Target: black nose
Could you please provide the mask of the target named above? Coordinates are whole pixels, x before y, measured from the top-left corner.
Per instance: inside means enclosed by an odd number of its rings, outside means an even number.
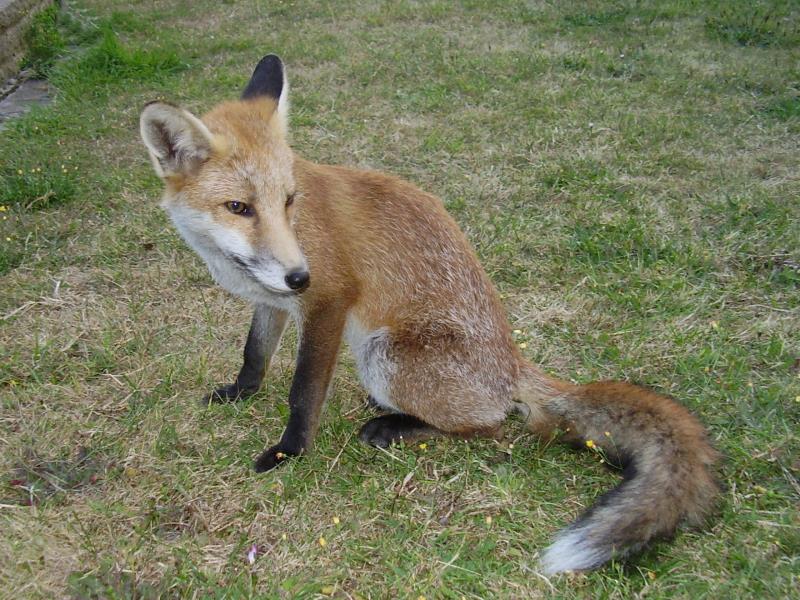
[[[285,281],[288,287],[293,290],[299,290],[308,286],[310,278],[309,272],[304,270],[290,272],[285,278]]]

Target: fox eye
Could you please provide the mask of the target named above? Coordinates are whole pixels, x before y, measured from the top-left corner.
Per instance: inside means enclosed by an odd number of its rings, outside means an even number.
[[[292,194],[287,195],[286,202],[286,207],[291,207],[294,202],[296,196],[296,192],[290,193]]]
[[[245,203],[238,201],[230,201],[225,203],[225,206],[231,213],[244,216],[251,216],[253,213],[252,209]]]

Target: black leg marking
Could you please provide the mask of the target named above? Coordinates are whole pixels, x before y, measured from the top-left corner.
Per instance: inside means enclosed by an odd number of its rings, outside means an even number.
[[[413,416],[401,414],[390,414],[374,418],[367,422],[361,429],[359,433],[359,439],[368,444],[387,449],[391,444],[403,441],[410,442],[418,439],[434,437],[442,432]]]
[[[232,384],[222,386],[216,389],[204,397],[201,402],[204,406],[215,403],[230,403],[246,399],[258,392],[259,386],[254,387],[244,388],[239,387],[238,381]]]
[[[280,465],[287,459],[293,457],[298,456],[302,453],[302,449],[294,448],[290,448],[280,443],[259,454],[254,463],[254,470],[259,473],[268,471]]]
[[[289,315],[285,311],[262,305],[256,305],[245,346],[243,364],[234,383],[220,387],[204,397],[202,403],[207,404],[232,402],[245,399],[253,395],[259,390],[267,369],[268,364],[277,348]]]
[[[300,455],[310,447],[316,434],[321,411],[333,373],[344,327],[345,311],[336,306],[329,306],[307,317],[304,324],[295,372],[289,396],[290,416],[286,427],[279,443],[265,451],[255,460],[254,469],[259,472],[267,471],[281,464],[287,457]]]

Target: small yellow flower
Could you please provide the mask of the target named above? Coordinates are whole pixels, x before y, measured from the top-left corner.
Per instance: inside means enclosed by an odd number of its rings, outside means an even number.
[[[487,525],[491,525],[493,520],[491,516],[486,516],[485,518],[485,522]]]
[[[648,571],[648,576],[650,580],[654,580],[656,579],[656,575],[655,572],[651,571]]]
[[[5,212],[7,209],[8,208],[4,205],[0,205],[0,212]]]
[[[281,536],[281,540],[286,541],[287,539],[287,534],[285,533],[284,532]]]
[[[800,403],[800,395],[799,395],[795,397],[795,402]]]
[[[606,437],[610,437],[610,435],[611,435],[609,431],[605,431],[604,434]]]
[[[41,167],[37,167],[36,170],[36,172],[41,172],[42,168],[41,170]]]
[[[12,241],[11,237],[6,236],[5,240],[8,242],[11,242]]]
[[[18,175],[22,175],[23,173],[24,172],[20,169],[18,169],[17,172]]]
[[[285,455],[284,453],[279,451],[278,453],[277,451],[275,455],[278,460],[284,459]]]
[[[419,595],[417,599],[418,600],[426,600],[426,597],[423,595]]]
[[[705,373],[709,373],[710,371],[710,367],[704,367],[704,371]]]
[[[338,516],[334,516],[332,520],[333,524],[338,525],[340,522],[340,520]]]
[[[325,538],[324,537],[320,537],[318,541],[319,545],[324,548],[327,544],[327,542]]]
[[[426,450],[427,448],[427,444],[425,443],[421,443],[420,442],[419,447],[422,450]]]
[[[514,334],[518,335],[522,333],[522,330],[518,329],[514,329],[513,332]]]
[[[524,349],[527,348],[527,344],[526,342],[522,342],[518,344],[518,345],[520,349]]]
[[[595,444],[593,440],[592,441],[591,439],[586,441],[586,446],[591,449],[595,448]]]
[[[323,595],[329,596],[333,595],[335,591],[335,587],[333,586],[329,585],[327,586],[323,586],[320,591]]]

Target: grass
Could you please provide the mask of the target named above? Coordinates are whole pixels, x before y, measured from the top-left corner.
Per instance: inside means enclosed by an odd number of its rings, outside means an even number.
[[[758,2],[734,2],[723,7],[706,17],[706,27],[708,32],[722,39],[746,46],[783,46],[790,47],[800,45],[800,27],[797,20],[797,9],[792,2],[784,0],[771,0]]]
[[[56,5],[50,5],[34,16],[30,25],[23,37],[23,41],[27,50],[21,66],[31,68],[35,74],[45,78],[58,57],[65,49],[66,44],[64,36],[58,26],[58,9]]]
[[[47,69],[57,99],[0,131],[0,440],[0,556],[0,596],[102,598],[218,597],[602,598],[791,597],[798,586],[800,442],[800,225],[797,9],[790,2],[706,3],[689,0],[546,3],[506,2],[211,2],[183,3],[80,0],[56,21],[66,54]],[[150,99],[165,98],[199,112],[237,95],[259,57],[272,50],[284,56],[292,86],[293,144],[306,158],[392,171],[441,196],[469,237],[500,290],[527,356],[570,379],[628,378],[673,395],[699,414],[725,458],[722,475],[727,487],[717,519],[704,531],[685,531],[627,564],[547,582],[532,573],[537,554],[559,529],[616,480],[589,455],[539,445],[515,422],[508,428],[513,450],[496,442],[443,440],[382,452],[359,445],[353,434],[369,416],[349,358],[344,356],[314,453],[265,476],[253,475],[249,461],[283,429],[294,354],[294,332],[290,332],[262,393],[241,405],[199,409],[195,400],[236,373],[249,318],[248,307],[215,287],[200,262],[180,241],[157,206],[159,187],[136,133],[139,109]],[[245,556],[254,543],[260,555],[252,566]]]

